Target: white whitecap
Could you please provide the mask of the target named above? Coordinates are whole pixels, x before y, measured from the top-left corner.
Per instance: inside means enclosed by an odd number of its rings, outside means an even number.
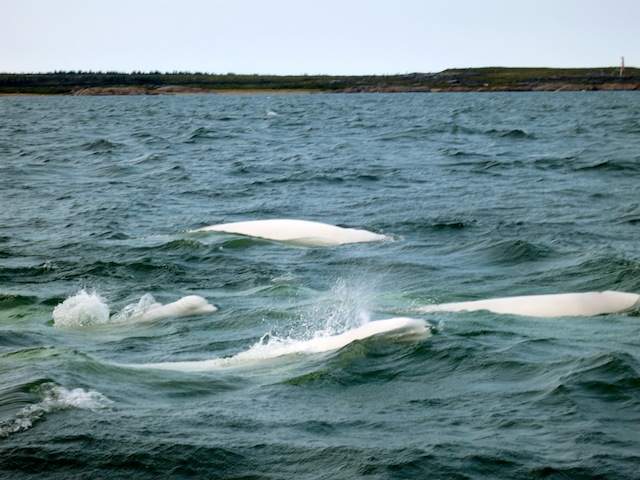
[[[46,414],[51,412],[73,408],[94,411],[110,406],[113,402],[103,394],[95,390],[88,390],[77,388],[70,390],[52,383],[46,383],[39,386],[33,393],[41,397],[38,402],[22,408],[11,418],[0,423],[0,438],[29,429]]]

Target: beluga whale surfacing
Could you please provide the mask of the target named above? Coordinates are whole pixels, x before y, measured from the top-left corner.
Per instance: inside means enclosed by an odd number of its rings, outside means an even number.
[[[465,312],[486,310],[496,313],[517,315],[542,318],[565,317],[581,317],[617,313],[631,310],[640,306],[640,294],[615,291],[573,293],[538,295],[519,296],[420,306],[416,310],[421,313],[448,312]]]
[[[347,244],[388,240],[387,236],[361,229],[345,228],[323,223],[303,220],[287,219],[270,219],[264,220],[247,221],[219,224],[209,226],[194,230],[188,233],[205,232],[217,232],[234,234],[281,242],[299,246],[312,247],[322,247],[337,246]]]
[[[230,367],[253,366],[264,363],[269,360],[298,355],[310,355],[338,350],[354,342],[375,337],[380,337],[398,341],[413,341],[431,336],[431,326],[425,320],[405,317],[397,317],[387,319],[368,322],[356,328],[334,335],[320,335],[308,340],[299,340],[288,338],[275,338],[266,343],[260,341],[248,349],[230,357],[213,358],[206,360],[164,362],[120,365],[129,368],[159,370],[169,370],[187,372],[205,372]]]

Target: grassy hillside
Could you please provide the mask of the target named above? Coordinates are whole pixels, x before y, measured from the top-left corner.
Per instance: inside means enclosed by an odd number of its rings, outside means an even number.
[[[66,72],[23,74],[0,73],[0,93],[47,94],[151,94],[196,93],[235,91],[300,91],[323,92],[353,92],[464,91],[592,90],[608,90],[615,89],[634,90],[640,88],[640,68],[626,68],[622,76],[616,67],[582,69],[519,68],[487,67],[468,69],[451,69],[436,73],[415,73],[400,75],[362,76],[333,76],[317,75],[289,76],[213,74],[178,72],[170,73]]]

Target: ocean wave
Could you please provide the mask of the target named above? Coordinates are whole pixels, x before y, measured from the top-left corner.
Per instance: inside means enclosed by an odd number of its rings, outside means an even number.
[[[640,291],[640,263],[634,259],[620,257],[606,253],[604,254],[590,254],[578,258],[576,262],[570,265],[565,265],[560,269],[555,269],[548,274],[553,278],[561,275],[565,283],[588,282],[581,289],[607,289],[614,285],[616,289],[632,292]]]
[[[486,134],[499,137],[501,138],[518,140],[527,139],[527,140],[536,138],[534,135],[522,129],[515,128],[515,129],[508,130],[504,131],[505,130],[492,129],[486,132]]]
[[[30,428],[46,414],[61,410],[74,408],[93,411],[109,407],[113,402],[103,394],[95,390],[86,390],[82,388],[67,389],[53,382],[48,382],[37,385],[30,389],[26,395],[22,392],[14,390],[9,392],[0,392],[0,396],[4,394],[4,398],[12,402],[24,401],[24,398],[37,398],[36,402],[23,407],[10,418],[0,422],[0,438],[4,438],[16,433],[24,431]]]
[[[195,144],[203,142],[207,142],[213,140],[231,139],[236,137],[236,135],[228,131],[222,130],[217,130],[204,127],[198,127],[191,131],[181,135],[178,139],[181,143],[191,144]]]
[[[581,358],[569,358],[563,362],[557,362],[548,369],[545,375],[550,377],[547,388],[540,384],[540,391],[531,397],[532,403],[538,407],[549,404],[555,407],[559,419],[574,416],[578,411],[585,415],[598,416],[603,405],[608,405],[620,412],[637,412],[640,408],[640,364],[631,354],[620,352],[612,352],[599,355],[592,355]]]
[[[499,133],[500,136],[504,138],[523,139],[535,139],[534,135],[525,131],[521,129],[515,129],[505,132]]]
[[[616,173],[626,173],[631,174],[640,172],[640,163],[635,159],[627,159],[618,158],[614,159],[610,159],[599,161],[585,165],[584,162],[574,165],[574,171],[598,171]]]
[[[469,226],[469,224],[463,221],[457,221],[453,220],[451,221],[438,221],[432,224],[432,228],[436,230],[442,230],[444,229],[449,230],[453,229],[455,230],[464,228]]]
[[[545,245],[531,242],[523,239],[514,239],[496,242],[492,241],[480,245],[476,250],[478,253],[482,253],[485,258],[492,263],[508,265],[514,265],[527,262],[539,261],[553,255],[553,249]]]
[[[578,395],[588,394],[602,396],[608,399],[608,401],[621,402],[628,407],[635,406],[640,408],[640,364],[634,357],[627,353],[617,352],[613,352],[605,354],[582,359],[571,372],[563,377],[562,384],[571,388]]]
[[[465,158],[476,158],[478,159],[489,158],[492,156],[483,152],[472,151],[466,150],[470,147],[466,146],[464,151],[459,147],[452,147],[448,146],[439,148],[438,151],[449,157],[453,157],[458,160]]]
[[[460,170],[469,171],[476,173],[484,173],[496,175],[509,170],[511,166],[510,164],[494,158],[476,157],[474,154],[475,159],[467,159],[467,156],[463,162],[458,159],[453,163],[451,165],[452,170],[456,171]]]
[[[109,139],[99,139],[83,144],[79,147],[81,148],[93,152],[105,153],[103,152],[110,152],[122,146],[122,145]]]
[[[7,308],[5,309],[22,306],[33,305],[38,303],[38,298],[34,296],[14,294],[4,294],[0,293],[0,308]]]
[[[179,265],[167,261],[159,262],[157,258],[149,256],[137,256],[131,257],[129,262],[123,262],[111,260],[106,255],[86,266],[74,265],[72,270],[73,276],[69,278],[85,279],[94,276],[100,278],[104,277],[109,278],[119,278],[129,280],[132,278],[143,278],[147,277],[146,283],[159,282],[168,278],[172,279],[179,278],[183,272]]]
[[[13,283],[20,283],[24,282],[31,283],[45,283],[49,281],[55,281],[61,275],[58,270],[60,267],[59,262],[49,261],[30,265],[14,265],[0,266],[0,281],[5,281],[10,284]],[[64,268],[69,267],[65,264]]]
[[[79,359],[82,361],[91,360],[91,357],[86,354],[74,349],[68,348],[62,348],[45,346],[43,347],[29,347],[11,351],[0,355],[1,360],[8,361],[32,363],[36,361],[53,359],[56,358],[64,358],[66,362],[72,359]]]

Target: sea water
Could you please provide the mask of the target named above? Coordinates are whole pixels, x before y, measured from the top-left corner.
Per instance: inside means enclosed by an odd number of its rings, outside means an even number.
[[[612,290],[640,293],[640,95],[636,92],[230,95],[102,97],[0,97],[0,474],[4,478],[636,478],[640,464],[640,318],[635,311],[591,317],[542,319],[483,311],[418,313],[426,305],[501,297]],[[191,232],[212,224],[267,219],[303,219],[383,234],[386,240],[329,247],[302,246],[219,232]],[[318,343],[394,317],[410,317],[424,326],[423,334],[367,336],[324,351]],[[131,320],[187,296],[200,296],[218,309],[136,322]]]

